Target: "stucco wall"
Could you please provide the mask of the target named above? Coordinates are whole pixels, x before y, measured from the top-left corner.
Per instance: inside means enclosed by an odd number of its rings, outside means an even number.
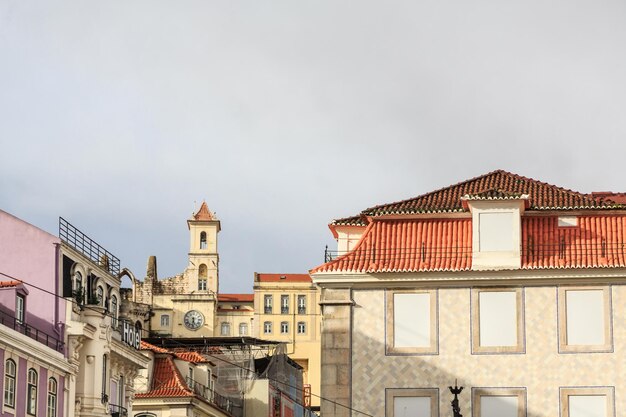
[[[28,284],[32,284],[54,294],[60,293],[57,266],[58,255],[56,245],[60,244],[60,239],[5,212],[0,210],[0,271],[24,282],[29,292],[26,302],[26,323],[51,335],[60,335],[54,331],[61,330],[54,323],[64,322],[65,300],[35,288]],[[12,279],[0,275],[0,281],[7,281]]]

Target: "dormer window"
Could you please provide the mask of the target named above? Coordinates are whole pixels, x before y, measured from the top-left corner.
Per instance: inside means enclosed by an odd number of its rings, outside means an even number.
[[[469,209],[472,214],[472,269],[478,270],[491,269],[516,269],[521,267],[521,216],[525,209],[528,202],[528,195],[509,193],[498,190],[489,190],[476,194],[462,197],[463,206]]]
[[[207,249],[207,241],[206,232],[202,231],[200,235],[200,249]]]
[[[479,212],[479,252],[489,252],[510,251],[514,250],[514,223],[515,217],[513,212],[500,211],[496,212]]]

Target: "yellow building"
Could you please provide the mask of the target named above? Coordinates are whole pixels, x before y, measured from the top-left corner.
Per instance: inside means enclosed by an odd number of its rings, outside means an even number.
[[[287,354],[303,368],[303,380],[306,388],[308,386],[313,394],[319,395],[320,389],[320,323],[319,292],[308,274],[277,274],[255,273],[254,284],[254,312],[255,336],[260,338],[283,342],[287,342]],[[320,407],[319,397],[310,396],[310,403],[313,408]]]

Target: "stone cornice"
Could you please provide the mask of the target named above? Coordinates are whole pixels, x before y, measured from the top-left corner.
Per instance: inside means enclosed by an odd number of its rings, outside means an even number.
[[[354,273],[320,273],[312,275],[314,282],[322,288],[366,288],[405,287],[452,287],[516,285],[523,286],[598,284],[597,283],[626,285],[626,268],[602,268],[558,269],[515,270],[487,271],[452,271],[408,273],[376,273],[372,274]]]
[[[5,326],[0,325],[0,341],[10,349],[19,353],[21,356],[26,357],[35,362],[47,365],[73,375],[75,374],[75,368],[70,364],[68,359],[62,354],[36,341]]]

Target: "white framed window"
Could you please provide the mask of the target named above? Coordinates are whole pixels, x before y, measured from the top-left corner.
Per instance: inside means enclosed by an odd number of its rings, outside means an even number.
[[[506,211],[502,212],[483,212],[478,214],[479,224],[479,252],[496,252],[511,251],[515,250],[514,245],[514,234],[515,226],[514,222],[516,218],[515,213]]]
[[[386,417],[439,417],[438,401],[439,391],[435,388],[422,388],[418,389],[406,388],[386,388]]]
[[[244,336],[248,335],[248,327],[247,323],[240,323],[239,326],[239,335]]]
[[[288,334],[289,332],[289,323],[285,321],[284,321],[280,323],[281,334]]]
[[[161,327],[169,327],[170,323],[170,318],[168,314],[162,314],[160,317],[160,323]]]
[[[38,397],[37,393],[38,387],[38,375],[36,369],[30,368],[27,374],[27,401],[26,410],[27,414],[35,416],[37,413],[37,403]]]
[[[267,314],[272,314],[273,298],[271,294],[267,294],[265,295],[264,296],[264,313]]]
[[[289,314],[289,295],[281,295],[281,314]]]
[[[17,369],[16,362],[10,358],[5,361],[4,389],[4,407],[15,408],[16,382]]]
[[[437,290],[416,290],[414,291],[388,291],[386,298],[386,351],[390,354],[434,354],[438,353],[437,328]]]
[[[230,323],[226,322],[222,322],[221,325],[221,335],[224,336],[229,336],[230,334]]]
[[[301,321],[297,323],[297,333],[300,334],[305,334],[306,332],[306,323]]]
[[[614,387],[560,387],[560,401],[562,413],[561,417],[615,417]]]
[[[524,342],[524,292],[522,288],[474,288],[471,293],[472,317],[472,353],[523,353],[525,349]]]
[[[613,348],[612,325],[611,288],[606,286],[600,287],[586,286],[582,287],[558,287],[559,352],[610,352]]]
[[[297,298],[297,306],[298,314],[306,314],[306,295],[298,295]]]
[[[472,388],[472,417],[524,417],[527,415],[526,408],[526,388]]]
[[[264,334],[271,334],[272,332],[272,322],[268,321],[267,320],[264,324],[263,328],[264,330]]]
[[[207,279],[205,278],[199,278],[198,281],[198,290],[202,291],[206,291],[207,289]]]
[[[25,321],[25,313],[26,303],[25,298],[22,294],[17,294],[16,297],[16,304],[15,317],[18,324],[23,324]]]
[[[48,378],[47,401],[47,412],[46,417],[57,417],[57,383],[55,378]]]

